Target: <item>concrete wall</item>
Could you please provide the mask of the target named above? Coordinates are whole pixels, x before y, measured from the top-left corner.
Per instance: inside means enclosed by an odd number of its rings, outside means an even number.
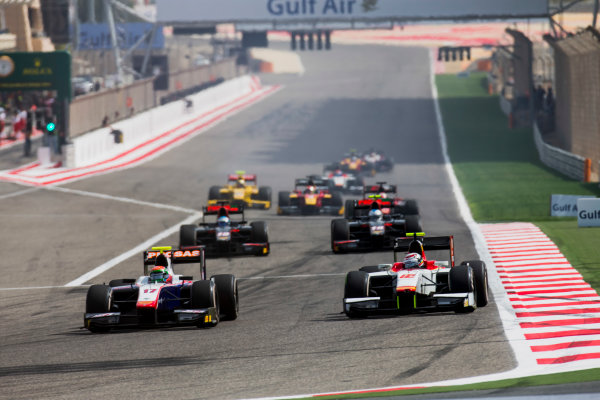
[[[534,139],[538,151],[539,157],[543,164],[571,178],[582,182],[584,178],[585,158],[581,156],[574,154],[553,146],[546,144],[543,140],[540,132],[536,123],[534,123]]]

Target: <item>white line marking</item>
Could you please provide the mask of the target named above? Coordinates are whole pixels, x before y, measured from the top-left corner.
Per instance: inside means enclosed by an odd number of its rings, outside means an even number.
[[[35,187],[31,188],[22,190],[16,192],[3,195],[0,196],[0,200],[18,196],[39,190],[39,188]]]
[[[171,210],[191,214],[195,214],[199,212],[198,210],[189,209],[171,205],[149,202],[132,199],[128,198],[109,195],[100,193],[90,192],[54,186],[45,186],[43,189],[68,193],[87,197],[91,197],[128,203],[145,206]]]
[[[305,278],[326,277],[339,276],[343,276],[347,273],[331,273],[327,274],[317,274],[295,275],[273,276],[262,276],[254,277],[238,278],[238,280],[254,280],[277,279],[292,279]]]
[[[191,224],[202,217],[202,213],[195,213],[184,220],[157,234],[135,247],[97,267],[65,285],[67,287],[79,286],[108,270],[131,257],[137,255],[162,239],[178,231],[181,224]]]
[[[5,288],[0,288],[0,292],[5,291],[9,291],[28,290],[32,290],[53,289],[64,289],[68,287],[62,286],[38,286],[36,287],[25,287]],[[88,287],[91,285],[79,285],[70,287],[68,288],[77,287]]]

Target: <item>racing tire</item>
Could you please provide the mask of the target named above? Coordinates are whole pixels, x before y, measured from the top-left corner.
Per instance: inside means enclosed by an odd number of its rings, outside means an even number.
[[[477,299],[477,295],[475,290],[473,269],[469,265],[461,264],[450,269],[449,276],[449,288],[451,293],[468,293],[475,292],[475,299]],[[461,303],[455,311],[458,313],[469,313],[474,311],[476,307],[475,305],[470,305],[465,307]]]
[[[377,265],[372,265],[374,266],[364,266],[358,269],[360,270],[358,271],[362,271],[367,273],[380,272],[383,270]]]
[[[193,309],[212,308],[217,308],[217,320],[206,325],[203,321],[197,324],[199,327],[212,326],[218,324],[219,307],[218,292],[215,283],[211,280],[194,281],[191,288],[191,306]]]
[[[354,217],[355,204],[355,200],[347,199],[345,202],[345,206],[344,217],[347,219],[353,219]]]
[[[218,294],[219,309],[220,315],[220,320],[224,321],[227,320],[233,320],[237,319],[239,311],[238,290],[238,285],[237,280],[234,275],[228,274],[219,274],[211,277],[211,279],[215,284]]]
[[[344,298],[368,297],[369,291],[369,277],[367,272],[362,271],[351,271],[347,273],[346,278],[344,292]],[[349,318],[363,318],[366,316],[362,313],[357,311],[348,310],[348,311],[344,309],[344,311]]]
[[[334,246],[334,242],[337,241],[349,240],[349,225],[347,219],[336,219],[332,220],[331,225],[331,247],[333,252],[337,254],[342,252],[340,250],[336,250]]]
[[[479,260],[463,261],[460,265],[470,265],[473,271],[474,279],[474,283],[476,294],[476,299],[477,307],[483,307],[487,305],[489,300],[489,291],[487,270],[486,266],[484,262]]]
[[[209,197],[208,195],[209,200],[218,200],[221,198],[220,189],[222,189],[218,186],[211,186],[209,190]]]
[[[269,207],[264,207],[265,209],[269,209],[270,207],[271,202],[272,198],[272,191],[271,187],[260,187],[259,190],[258,195],[258,199],[262,201],[268,201],[269,203]]]
[[[136,279],[128,278],[124,279],[119,279],[111,280],[109,283],[109,287],[115,287],[128,285],[133,284],[136,282]]]
[[[112,290],[110,286],[104,285],[92,285],[88,290],[86,298],[86,313],[103,313],[110,312],[112,303]],[[101,333],[109,331],[111,327],[96,326],[90,325],[87,329],[94,333]]]
[[[335,209],[336,210],[332,212],[332,215],[339,215],[344,205],[343,199],[341,193],[337,192],[333,192],[332,195],[331,203],[332,205]]]
[[[290,192],[288,191],[280,191],[278,194],[278,203],[279,207],[289,207],[291,204],[290,196]]]
[[[179,242],[181,247],[188,246],[194,246],[197,244],[196,237],[196,225],[180,225],[180,238]]]
[[[419,210],[418,206],[417,201],[413,199],[408,199],[410,200],[406,200],[404,207],[404,214],[409,215],[419,215]]]
[[[250,223],[251,229],[250,238],[250,242],[257,243],[267,243],[267,249],[269,249],[268,229],[266,221],[256,221]],[[265,253],[261,252],[257,255],[261,256],[265,256],[269,254],[269,250]]]
[[[422,232],[422,228],[420,223],[419,216],[415,215],[406,215],[405,220],[405,232],[407,233],[411,233]]]

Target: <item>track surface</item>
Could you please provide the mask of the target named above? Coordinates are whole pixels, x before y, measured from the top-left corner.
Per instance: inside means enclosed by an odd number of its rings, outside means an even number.
[[[334,256],[329,249],[329,217],[278,217],[273,210],[248,212],[248,220],[268,220],[272,252],[269,257],[208,260],[209,273],[230,272],[247,279],[240,281],[241,314],[237,321],[222,323],[212,330],[181,329],[131,330],[96,336],[81,328],[86,287],[18,290],[0,290],[0,398],[160,398],[248,398],[412,384],[500,372],[515,367],[494,303],[469,315],[433,314],[351,321],[340,312],[345,272],[364,265],[391,261],[389,252]],[[294,178],[321,171],[322,165],[339,157],[350,148],[382,147],[399,162],[392,174],[380,174],[376,178],[399,184],[402,196],[418,198],[424,227],[429,234],[455,234],[458,261],[477,258],[467,229],[461,221],[443,166],[431,94],[427,49],[369,46],[338,46],[332,51],[301,54],[307,73],[302,76],[264,76],[262,82],[285,85],[283,90],[167,154],[138,167],[77,182],[66,188],[198,209],[205,203],[209,186],[222,183],[229,172],[239,169],[258,174],[259,182],[273,187],[274,201],[278,190],[290,190]],[[42,189],[28,190],[12,197],[1,196],[25,190],[14,184],[0,183],[0,208],[3,279],[0,288],[61,286],[188,217],[186,213]],[[136,277],[142,273],[141,256],[132,257],[87,283],[99,283],[122,277]],[[177,234],[159,243],[177,245]]]

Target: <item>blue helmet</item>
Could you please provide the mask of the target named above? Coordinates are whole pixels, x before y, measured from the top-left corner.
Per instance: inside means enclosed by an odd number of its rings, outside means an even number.
[[[230,219],[226,216],[222,216],[217,219],[217,225],[220,227],[225,227],[229,226],[230,222]]]

